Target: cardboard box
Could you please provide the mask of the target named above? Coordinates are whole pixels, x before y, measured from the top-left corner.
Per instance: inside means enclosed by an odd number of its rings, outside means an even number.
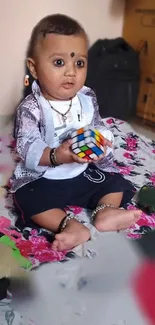
[[[137,116],[138,116],[149,122],[154,123],[155,123],[155,84],[154,80],[150,77],[149,76],[149,72],[148,74],[146,73],[147,74],[142,74],[141,79],[141,83],[140,88],[138,101],[137,106]]]
[[[132,45],[135,50],[139,51],[140,55],[141,79],[140,87],[139,96],[137,107],[137,115],[142,118],[155,124],[155,0],[126,0],[124,19],[123,36],[126,40],[128,42]]]
[[[140,43],[142,40],[146,40],[150,42],[150,51],[151,53],[151,48],[153,43],[155,43],[154,35],[155,31],[155,1],[153,0],[126,0],[125,10],[124,14],[124,18],[123,37],[136,49],[138,48]]]

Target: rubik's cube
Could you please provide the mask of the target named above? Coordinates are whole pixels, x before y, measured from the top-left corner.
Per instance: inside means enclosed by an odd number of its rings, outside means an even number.
[[[105,139],[100,132],[90,126],[86,126],[86,127],[81,128],[76,131],[73,132],[71,136],[72,141],[72,145],[71,146],[72,150],[78,157],[90,160],[94,159],[100,156],[100,155],[104,153],[104,147]]]

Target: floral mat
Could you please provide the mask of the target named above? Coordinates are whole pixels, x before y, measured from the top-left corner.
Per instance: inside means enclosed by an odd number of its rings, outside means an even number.
[[[7,181],[13,169],[13,160],[16,161],[16,158],[14,154],[14,144],[11,136],[2,136],[0,140],[0,155],[2,159],[0,161],[0,195],[2,199],[2,204],[0,220],[0,239],[4,237],[4,235],[9,237],[19,251],[21,255],[25,257],[29,262],[27,268],[37,266],[42,263],[67,260],[75,256],[75,252],[55,252],[51,250],[51,244],[54,235],[47,230],[32,227],[28,227],[21,230],[15,227],[16,215],[13,207],[12,196],[9,194],[7,186]],[[120,120],[111,118],[108,118],[103,120],[104,125],[110,130],[112,131],[115,138],[115,164],[119,169],[121,174],[133,184],[138,191],[144,184],[155,185],[155,142],[136,133],[129,124]],[[131,228],[126,231],[127,237],[135,239],[140,238],[144,234],[152,230],[155,226],[155,214],[151,215],[147,215],[143,212],[141,219]],[[70,210],[74,212],[82,222],[88,222],[89,218],[89,212],[78,207],[70,207]],[[133,201],[127,208],[130,209],[136,209],[136,205]],[[5,200],[3,198],[5,190],[7,194]],[[12,156],[14,156],[12,161]]]

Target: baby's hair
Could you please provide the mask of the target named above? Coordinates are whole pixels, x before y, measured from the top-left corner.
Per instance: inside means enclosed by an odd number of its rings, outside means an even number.
[[[35,55],[36,46],[38,42],[41,37],[46,37],[46,35],[52,33],[60,35],[82,35],[86,37],[87,38],[85,31],[81,25],[75,20],[65,15],[59,14],[53,14],[55,15],[50,15],[45,17],[37,23],[32,32],[27,52],[27,57],[29,57],[33,58]]]

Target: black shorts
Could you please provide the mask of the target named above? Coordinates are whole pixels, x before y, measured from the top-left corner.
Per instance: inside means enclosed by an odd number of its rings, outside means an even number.
[[[111,193],[122,192],[124,193],[122,201],[122,206],[130,201],[134,194],[134,188],[131,183],[123,178],[120,174],[110,173],[104,172],[100,170],[93,166],[89,166],[83,173],[76,177],[71,179],[59,180],[52,180],[44,178],[41,178],[34,181],[25,185],[16,191],[14,195],[14,201],[16,209],[18,214],[26,224],[28,224],[33,215],[41,213],[50,209],[57,208],[64,209],[68,206],[77,206],[90,209],[95,209],[100,199],[104,196]]]

